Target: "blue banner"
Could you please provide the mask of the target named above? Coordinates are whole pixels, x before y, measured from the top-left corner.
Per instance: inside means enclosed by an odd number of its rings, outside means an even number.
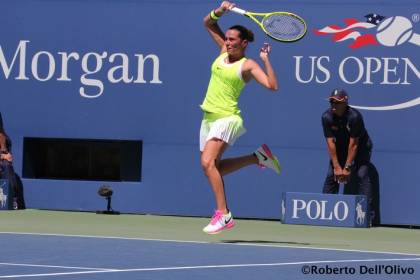
[[[87,1],[9,0],[2,2],[3,15],[0,19],[0,67],[1,111],[5,128],[13,142],[14,166],[19,174],[26,159],[22,145],[25,137],[143,141],[142,166],[142,182],[109,182],[115,191],[112,207],[122,212],[185,215],[209,215],[214,207],[213,196],[200,166],[198,140],[202,112],[199,108],[207,88],[211,64],[220,52],[203,26],[203,17],[222,2],[173,0],[163,1],[99,0]],[[218,22],[223,30],[240,23],[254,31],[255,41],[247,48],[247,56],[262,64],[258,51],[265,41],[272,45],[270,59],[277,74],[280,86],[278,93],[269,92],[253,81],[246,86],[239,102],[247,132],[226,152],[226,157],[250,154],[263,143],[267,143],[280,160],[284,171],[280,176],[251,167],[225,178],[229,205],[235,215],[241,217],[279,219],[279,201],[283,192],[321,192],[329,161],[321,124],[321,115],[330,105],[324,100],[334,88],[344,88],[350,95],[349,103],[363,114],[365,124],[374,144],[372,160],[378,170],[380,185],[381,223],[420,225],[420,189],[416,182],[420,182],[420,132],[417,121],[420,117],[420,55],[418,1],[410,0],[399,1],[379,0],[365,2],[309,1],[241,1],[235,3],[241,8],[255,12],[288,11],[296,13],[306,20],[308,32],[302,40],[294,43],[280,43],[268,38],[252,20],[234,13],[227,13]],[[99,210],[104,202],[96,195],[97,188],[104,182],[23,178],[28,208]]]

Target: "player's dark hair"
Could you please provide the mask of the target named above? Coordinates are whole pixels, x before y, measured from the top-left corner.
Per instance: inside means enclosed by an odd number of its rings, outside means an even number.
[[[249,42],[253,42],[254,40],[254,35],[252,31],[241,25],[235,25],[231,27],[230,26],[229,30],[235,30],[239,31],[239,36],[242,40],[246,40]]]

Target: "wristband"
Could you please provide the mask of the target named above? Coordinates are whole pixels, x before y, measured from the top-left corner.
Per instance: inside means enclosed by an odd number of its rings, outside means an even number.
[[[210,13],[210,18],[215,21],[217,21],[220,17],[216,15],[214,10],[213,9]]]

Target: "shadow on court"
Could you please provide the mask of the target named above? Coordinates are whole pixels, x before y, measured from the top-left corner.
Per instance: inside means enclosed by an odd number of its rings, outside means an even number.
[[[223,240],[219,241],[222,243],[235,244],[273,244],[292,245],[310,246],[314,246],[319,245],[321,244],[308,243],[304,242],[297,242],[283,241],[263,240]]]

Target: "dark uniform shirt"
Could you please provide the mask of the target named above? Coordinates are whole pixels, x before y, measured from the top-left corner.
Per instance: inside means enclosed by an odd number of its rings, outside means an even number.
[[[344,165],[347,158],[350,137],[359,139],[357,153],[355,158],[355,162],[360,161],[369,161],[372,147],[372,142],[365,128],[363,118],[360,112],[355,109],[348,106],[344,115],[340,117],[336,115],[329,109],[324,112],[322,116],[322,121],[324,136],[327,138],[333,138],[336,146],[337,155],[340,165]]]
[[[4,130],[2,118],[1,113],[0,114],[0,133],[3,133],[6,137],[6,147],[9,152],[11,149],[11,144],[12,144],[10,139],[7,135]]]

